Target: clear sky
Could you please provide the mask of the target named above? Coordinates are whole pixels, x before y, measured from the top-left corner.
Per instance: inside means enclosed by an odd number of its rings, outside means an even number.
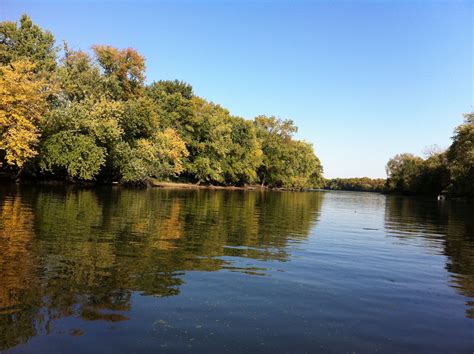
[[[298,137],[312,142],[323,164],[326,177],[385,177],[384,167],[388,159],[397,153],[406,152],[422,154],[425,147],[435,144],[447,148],[454,128],[463,121],[462,113],[473,110],[473,1],[467,1],[289,1],[81,1],[26,1],[0,0],[0,20],[17,20],[22,13],[30,14],[34,22],[54,33],[58,41],[66,40],[74,49],[88,49],[95,44],[107,44],[119,47],[134,47],[147,58],[147,82],[162,79],[181,79],[193,85],[195,93],[227,108],[234,114],[249,118],[262,114],[294,119],[299,128]]]

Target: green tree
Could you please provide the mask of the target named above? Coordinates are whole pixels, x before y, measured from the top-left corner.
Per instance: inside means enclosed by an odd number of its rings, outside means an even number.
[[[130,142],[136,139],[152,137],[160,128],[159,123],[160,119],[153,101],[146,96],[128,100],[124,104],[124,110],[123,115],[120,116],[119,123],[124,132],[124,139],[129,142]]]
[[[318,187],[321,179],[323,170],[320,161],[314,153],[312,144],[304,141],[292,140],[288,147],[287,164],[288,167],[287,172],[287,177],[282,181],[284,186],[294,188],[301,188]]]
[[[257,178],[256,172],[262,161],[263,154],[258,140],[256,134],[256,130],[254,125],[251,121],[238,117],[230,117],[231,132],[230,136],[231,140],[231,144],[224,160],[224,165],[223,169],[225,180],[227,184],[236,184],[241,185],[255,182]]]
[[[257,136],[261,144],[263,155],[263,161],[257,171],[259,180],[262,185],[267,185],[273,187],[285,187],[296,188],[319,187],[322,183],[322,167],[320,161],[314,153],[312,145],[306,142],[293,139],[293,134],[297,132],[297,128],[291,120],[282,120],[275,117],[257,116],[254,121],[257,131]]]
[[[56,57],[58,49],[55,45],[55,40],[53,35],[48,31],[44,31],[38,26],[32,23],[32,20],[26,15],[22,15],[19,22],[19,26],[16,22],[0,22],[0,64],[5,65],[21,59],[26,59],[35,64],[35,70],[42,70],[46,72],[50,72],[54,70],[56,66]]]
[[[416,193],[420,191],[421,187],[422,177],[424,173],[423,159],[408,153],[400,154],[389,160],[386,166],[387,178],[387,185],[390,190],[406,193]]]
[[[449,169],[450,170],[453,182],[453,192],[458,195],[463,195],[474,196],[474,113],[465,114],[465,123],[457,127],[453,138],[453,142],[448,151]]]
[[[337,190],[359,191],[374,192],[382,192],[386,190],[386,180],[381,178],[373,179],[366,177],[360,178],[342,178],[328,179],[324,181],[324,189]]]
[[[104,164],[109,152],[121,139],[123,131],[119,124],[124,111],[122,102],[109,101],[103,98],[97,101],[88,99],[78,102],[73,102],[65,106],[54,109],[50,114],[43,127],[45,137],[40,156],[40,167],[42,171],[56,172],[60,174],[66,171],[68,177],[88,180],[95,179],[101,168]],[[88,148],[92,153],[87,153]]]
[[[189,151],[189,158],[185,168],[188,175],[197,182],[220,183],[225,183],[224,170],[225,170],[224,163],[232,142],[231,137],[231,131],[230,116],[228,111],[220,106],[195,96],[192,100],[193,115],[186,128],[188,132],[192,132],[192,134],[182,134],[185,140]]]
[[[422,193],[425,194],[438,195],[446,189],[450,183],[450,174],[448,166],[447,153],[445,152],[435,152],[430,154],[424,161],[424,177],[422,183]]]
[[[162,132],[158,132],[150,139],[141,138],[129,143],[120,143],[113,152],[115,164],[118,168],[120,172],[120,177],[122,181],[130,183],[140,183],[152,177],[163,179],[169,178],[178,175],[183,169],[184,160],[188,155],[185,143],[173,129],[167,128]]]
[[[193,108],[191,99],[194,96],[192,86],[183,82],[177,80],[173,81],[164,81],[154,82],[146,88],[146,95],[151,98],[156,105],[156,109],[160,117],[160,125],[164,128],[172,128],[178,131],[183,137],[192,135],[193,131],[192,123],[193,117]]]
[[[261,145],[263,153],[263,161],[257,172],[259,180],[262,185],[279,186],[283,186],[287,180],[288,174],[287,168],[288,168],[287,160],[292,157],[288,148],[292,139],[292,135],[297,132],[297,128],[291,120],[282,120],[275,117],[258,116],[254,120],[257,132],[257,136]]]
[[[65,172],[69,178],[75,178],[83,180],[93,180],[105,162],[106,149],[97,145],[95,140],[91,135],[76,134],[70,131],[61,131],[47,138],[43,144],[42,149],[42,157],[40,161],[40,167],[43,171],[58,172]]]

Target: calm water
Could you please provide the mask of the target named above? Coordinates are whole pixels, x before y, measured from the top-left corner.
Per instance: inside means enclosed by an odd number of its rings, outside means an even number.
[[[37,188],[0,185],[0,351],[16,353],[109,353],[154,352],[233,353],[376,352],[470,353],[474,351],[474,205],[466,202],[439,202],[423,199],[383,196],[378,194],[339,192],[276,192],[139,190],[118,188],[84,189],[71,187]]]

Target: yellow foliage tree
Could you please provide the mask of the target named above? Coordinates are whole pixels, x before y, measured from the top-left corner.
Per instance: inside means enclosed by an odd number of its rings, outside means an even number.
[[[34,71],[35,65],[26,60],[20,60],[7,65],[0,67],[0,151],[4,151],[6,162],[10,165],[21,169],[26,162],[37,154],[36,146],[40,136],[39,125],[44,116],[48,107],[46,98],[50,93],[50,88],[45,79],[39,76]]]
[[[158,151],[158,155],[165,161],[167,161],[170,166],[169,171],[177,175],[183,171],[184,159],[190,155],[187,149],[184,141],[174,129],[168,128],[161,132],[157,133],[156,138]]]

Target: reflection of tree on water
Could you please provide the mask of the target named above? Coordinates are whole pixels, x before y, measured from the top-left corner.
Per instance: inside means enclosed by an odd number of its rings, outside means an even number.
[[[41,302],[41,298],[31,290],[39,288],[39,272],[37,268],[38,259],[33,250],[35,238],[33,230],[33,211],[22,202],[21,195],[14,192],[3,195],[0,199],[0,349],[11,347],[25,341],[36,333],[35,323],[32,319],[36,316],[36,321],[42,320],[38,315],[37,309]]]
[[[273,193],[209,191],[186,191],[110,189],[94,190],[57,187],[53,190],[47,189],[5,188],[0,191],[1,234],[0,282],[0,349],[8,348],[25,341],[39,331],[49,331],[52,320],[71,315],[86,320],[126,321],[130,309],[132,290],[155,296],[170,296],[178,294],[183,272],[191,270],[213,271],[225,268],[229,261],[222,256],[284,261],[288,258],[288,240],[296,241],[306,237],[318,216],[322,195],[318,193]]]
[[[430,245],[441,250],[449,258],[445,268],[450,272],[452,285],[459,293],[473,300],[467,303],[468,308],[466,313],[467,317],[474,318],[474,208],[472,202],[454,201],[447,201],[440,203],[434,203],[429,200],[392,196],[387,198],[386,205],[385,226],[388,231],[400,238],[421,237]]]

